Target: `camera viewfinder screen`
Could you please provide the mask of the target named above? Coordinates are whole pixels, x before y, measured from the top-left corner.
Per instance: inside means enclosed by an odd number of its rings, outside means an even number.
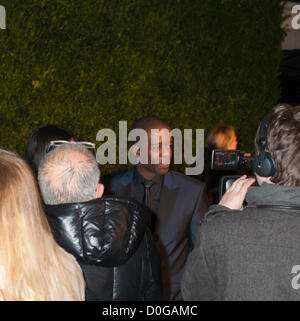
[[[217,170],[234,169],[237,167],[238,163],[238,155],[237,151],[234,150],[230,151],[219,151],[215,150],[213,156],[212,169]]]

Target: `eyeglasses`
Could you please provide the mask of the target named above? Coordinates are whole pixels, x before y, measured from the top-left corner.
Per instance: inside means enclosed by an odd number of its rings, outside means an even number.
[[[45,151],[45,155],[54,149],[65,145],[77,145],[82,146],[93,151],[95,157],[96,155],[96,146],[94,143],[88,142],[80,142],[70,141],[60,140],[56,140],[54,141],[50,141],[50,142],[47,146],[46,150]]]

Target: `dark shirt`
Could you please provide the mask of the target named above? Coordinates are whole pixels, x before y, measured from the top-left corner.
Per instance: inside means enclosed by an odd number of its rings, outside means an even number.
[[[161,196],[163,181],[163,175],[156,175],[151,181],[152,184],[149,190],[149,206],[148,211],[150,217],[154,216],[154,219],[152,219],[152,224],[149,220],[149,226],[153,233],[154,231],[154,226],[155,218],[157,217],[158,213]],[[135,166],[134,171],[133,183],[131,186],[130,196],[141,203],[145,204],[145,184],[147,181],[139,172]]]

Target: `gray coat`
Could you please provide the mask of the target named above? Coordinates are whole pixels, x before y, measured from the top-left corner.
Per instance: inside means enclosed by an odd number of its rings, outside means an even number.
[[[188,259],[182,281],[182,292],[184,300],[300,300],[300,210],[292,209],[257,208],[256,205],[275,205],[300,206],[300,187],[287,187],[265,183],[260,187],[252,187],[248,190],[247,197],[248,206],[243,211],[233,210],[217,205],[211,206],[202,225],[198,231],[195,247]]]

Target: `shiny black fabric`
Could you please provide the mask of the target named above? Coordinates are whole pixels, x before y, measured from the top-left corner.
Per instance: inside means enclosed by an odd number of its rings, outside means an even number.
[[[74,255],[81,266],[86,280],[86,300],[161,300],[161,284],[159,256],[153,242],[151,234],[146,228],[146,213],[143,206],[134,201],[123,198],[109,196],[87,202],[55,205],[45,205],[45,211],[57,243],[70,253]]]

